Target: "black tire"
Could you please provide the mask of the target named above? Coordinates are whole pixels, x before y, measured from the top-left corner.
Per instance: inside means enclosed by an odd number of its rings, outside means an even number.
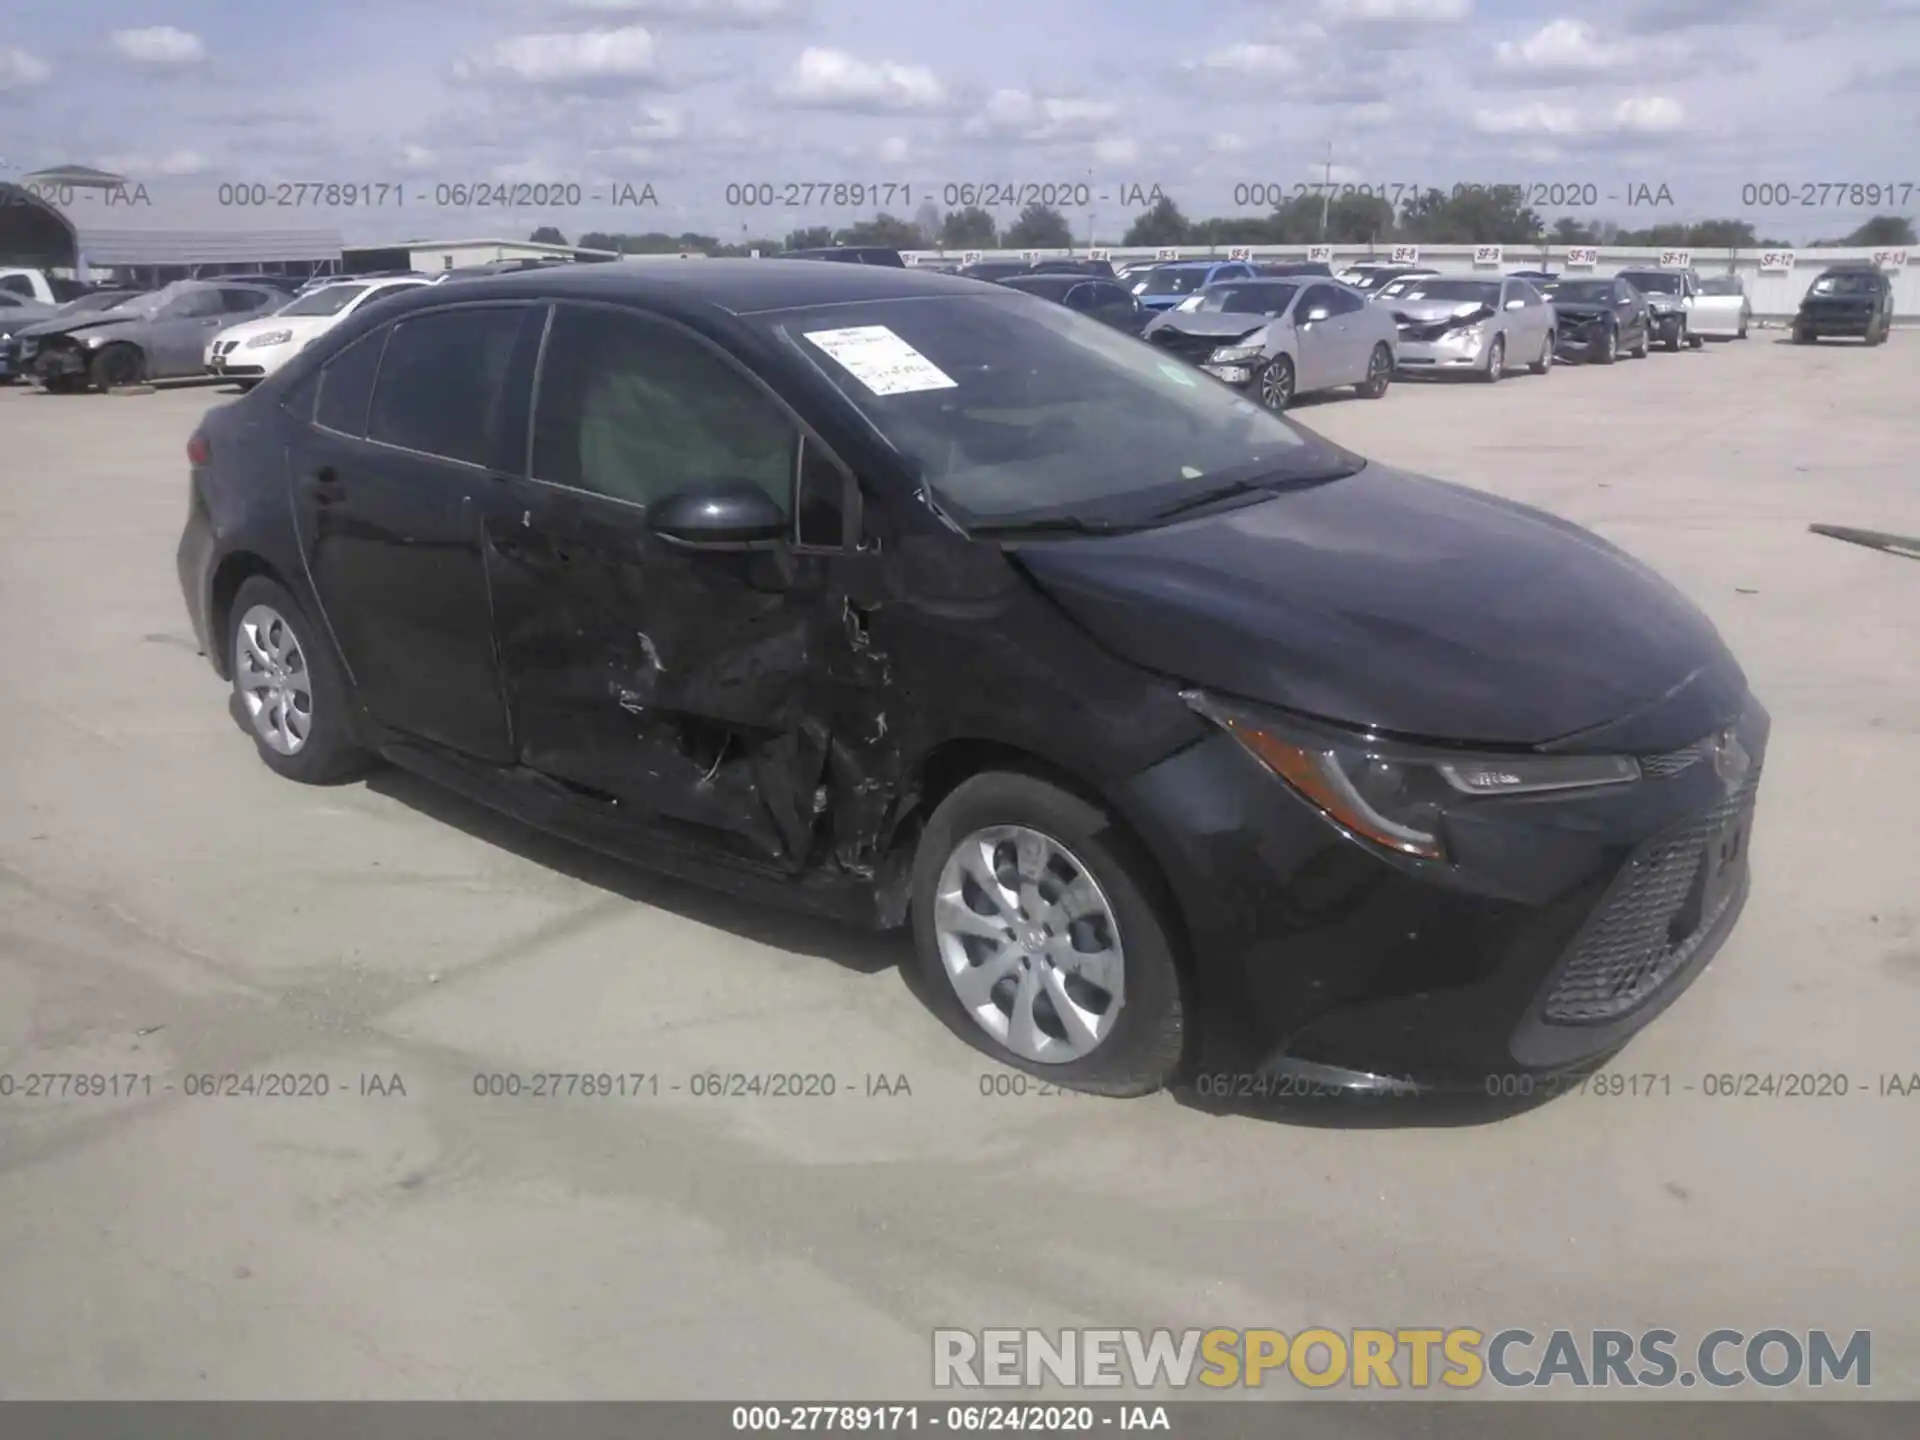
[[[1530,372],[1537,376],[1547,375],[1552,367],[1558,337],[1550,331],[1546,338],[1541,357],[1530,365]]]
[[[1815,343],[1815,338],[1811,332],[1801,327],[1795,327],[1792,336],[1793,343],[1797,345],[1809,345]]]
[[[1696,333],[1689,333],[1686,337],[1686,342],[1689,348],[1696,349],[1703,349],[1705,344],[1705,337]]]
[[[1388,346],[1383,343],[1376,345],[1370,355],[1368,378],[1355,388],[1362,398],[1377,399],[1384,397],[1391,383],[1393,364],[1391,352]]]
[[[133,345],[121,343],[107,346],[94,356],[88,367],[88,378],[93,387],[104,393],[113,389],[140,384],[145,378],[146,367],[143,353]]]
[[[1261,404],[1272,410],[1280,411],[1289,407],[1294,399],[1295,373],[1293,363],[1289,357],[1283,355],[1277,357],[1255,375],[1255,390]]]
[[[253,741],[262,761],[279,775],[301,783],[327,785],[353,778],[367,770],[372,758],[356,743],[349,707],[353,704],[350,689],[332,654],[327,639],[311,625],[293,597],[279,583],[264,576],[253,576],[243,582],[230,605],[226,658],[233,673],[231,708],[236,721]],[[308,729],[304,742],[290,755],[269,745],[248,721],[246,676],[236,656],[243,621],[257,605],[271,608],[291,632],[301,659],[309,694]]]
[[[1647,359],[1651,352],[1651,333],[1649,329],[1643,326],[1638,340],[1629,353],[1636,359]]]
[[[1669,353],[1679,353],[1685,342],[1684,330],[1676,327],[1671,338],[1665,342],[1665,347]]]
[[[1602,365],[1610,365],[1615,363],[1618,357],[1619,335],[1617,327],[1609,325],[1603,334],[1601,344],[1591,353],[1594,363]]]
[[[1505,373],[1505,338],[1502,334],[1495,337],[1490,347],[1486,366],[1476,373],[1476,379],[1487,384],[1498,383]]]
[[[41,377],[41,386],[47,394],[61,394],[70,393],[77,388],[76,377],[64,374],[50,374]]]
[[[937,807],[922,830],[913,865],[911,906],[916,965],[926,1000],[951,1030],[1000,1063],[1070,1089],[1114,1097],[1138,1097],[1162,1088],[1177,1072],[1186,1044],[1186,1005],[1169,926],[1162,917],[1149,863],[1101,809],[1051,783],[1020,773],[990,772],[967,779]],[[1032,1061],[1014,1053],[976,1021],[959,997],[942,961],[935,925],[935,899],[942,871],[960,841],[977,831],[997,825],[1020,825],[1043,833],[1074,854],[1107,897],[1117,923],[1124,960],[1124,1001],[1111,1030],[1087,1055],[1058,1065]]]

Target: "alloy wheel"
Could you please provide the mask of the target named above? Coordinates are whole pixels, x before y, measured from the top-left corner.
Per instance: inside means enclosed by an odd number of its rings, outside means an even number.
[[[1496,337],[1489,352],[1485,378],[1490,382],[1498,381],[1504,373],[1504,337]]]
[[[1603,354],[1603,360],[1608,363],[1616,361],[1618,350],[1618,332],[1610,326],[1605,331]]]
[[[1294,384],[1294,374],[1291,362],[1284,355],[1274,360],[1260,374],[1260,395],[1263,404],[1274,410],[1284,410],[1293,398]]]
[[[281,755],[298,755],[311,733],[313,721],[312,675],[292,627],[278,611],[267,605],[254,605],[243,616],[236,630],[233,662],[237,691],[242,697],[252,727],[262,742]]]
[[[1031,1063],[1062,1064],[1086,1058],[1110,1035],[1125,1002],[1125,962],[1117,918],[1109,898],[1082,862],[1059,841],[1027,826],[995,826],[975,831],[959,842],[941,870],[931,917],[941,963],[964,1009],[997,1043]]]
[[[1366,384],[1367,392],[1374,395],[1383,394],[1390,382],[1392,366],[1391,358],[1384,346],[1376,346],[1370,357]]]

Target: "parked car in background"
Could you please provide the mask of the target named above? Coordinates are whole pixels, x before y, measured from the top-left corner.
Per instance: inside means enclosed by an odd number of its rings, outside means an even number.
[[[1112,262],[1105,260],[1062,258],[1033,262],[1028,268],[1028,274],[1069,274],[1092,275],[1111,280],[1117,278]]]
[[[1393,375],[1397,340],[1393,322],[1386,313],[1370,308],[1358,294],[1334,281],[1302,277],[1294,280],[1262,278],[1219,282],[1149,321],[1143,338],[1195,364],[1226,383],[1246,390],[1269,409],[1284,409],[1298,396],[1351,385],[1365,398],[1384,396]]]
[[[394,294],[430,285],[429,278],[409,276],[383,281],[345,282],[310,291],[267,315],[219,331],[207,345],[202,364],[208,374],[237,381],[247,388],[273,373],[307,345],[364,306]]]
[[[1404,277],[1439,273],[1431,267],[1387,262],[1358,262],[1339,271],[1335,278],[1355,289],[1370,294],[1379,290],[1394,280]]]
[[[248,396],[210,410],[186,444],[190,493],[176,561],[186,615],[261,763],[291,782],[337,781],[381,757],[553,833],[725,893],[911,933],[917,992],[986,1055],[1053,1083],[1114,1096],[1148,1093],[1188,1068],[1355,1090],[1453,1085],[1484,1098],[1488,1075],[1579,1075],[1612,1055],[1703,972],[1740,917],[1770,720],[1713,625],[1677,588],[1593,533],[1513,501],[1365,461],[1083,316],[991,287],[907,270],[718,260],[702,266],[585,266],[415,291],[345,323]],[[325,807],[288,807],[275,841],[324,850]]]
[[[1700,277],[1698,290],[1689,318],[1689,331],[1703,339],[1746,339],[1753,312],[1743,281],[1737,274]]]
[[[1798,306],[1791,333],[1795,343],[1810,344],[1821,338],[1844,336],[1862,338],[1869,346],[1884,343],[1890,331],[1895,306],[1890,278],[1875,266],[1858,264],[1831,267],[1816,277]]]
[[[1129,279],[1131,291],[1149,311],[1170,310],[1209,285],[1232,280],[1257,279],[1253,266],[1244,262],[1221,262],[1202,260],[1163,263]]]
[[[1057,303],[1130,334],[1139,334],[1149,317],[1139,300],[1117,281],[1090,275],[1050,273],[1017,274],[999,282],[1002,286]]]
[[[0,383],[8,383],[30,372],[20,352],[44,326],[55,325],[67,318],[110,309],[134,298],[139,292],[131,290],[93,289],[77,298],[53,306],[23,300],[13,293],[0,291]]]
[[[773,258],[821,261],[906,268],[905,259],[897,248],[873,246],[836,246],[811,249],[803,249],[781,252]]]
[[[43,327],[34,338],[33,373],[46,389],[58,391],[91,386],[104,389],[151,380],[203,374],[205,344],[215,331],[281,307],[289,298],[277,289],[215,282],[178,281],[112,309],[60,318]]]
[[[1553,306],[1557,319],[1558,344],[1563,351],[1570,351],[1599,364],[1612,364],[1622,352],[1645,359],[1652,343],[1652,318],[1643,294],[1621,278],[1566,278],[1539,287]]]
[[[1538,287],[1561,278],[1557,272],[1540,269],[1516,269],[1505,272],[1508,277],[1527,280]]]
[[[1425,278],[1378,304],[1392,316],[1399,330],[1398,363],[1402,371],[1465,371],[1488,383],[1500,381],[1512,365],[1526,364],[1536,375],[1546,374],[1554,361],[1558,335],[1554,307],[1526,280],[1435,276]]]
[[[62,306],[29,299],[11,291],[0,290],[0,384],[11,384],[14,377],[13,337],[19,331],[57,316]]]
[[[1015,275],[1031,273],[1031,265],[1024,261],[989,259],[962,265],[957,273],[965,278],[990,282],[998,282]]]
[[[1276,261],[1272,262],[1256,262],[1255,268],[1258,275],[1265,278],[1309,277],[1332,278],[1333,274],[1331,266],[1324,262],[1298,261]]]
[[[226,275],[197,277],[210,283],[254,285],[279,290],[290,296],[299,293],[305,282],[303,277],[266,273],[251,272]]]
[[[0,293],[9,294],[22,301],[47,305],[58,305],[72,296],[61,294],[57,281],[38,268],[22,267],[0,267]]]
[[[1698,294],[1699,280],[1693,271],[1685,269],[1633,268],[1620,271],[1618,276],[1645,296],[1654,324],[1656,341],[1675,353],[1684,345],[1699,349],[1705,341],[1691,330],[1690,315]]]
[[[295,293],[303,294],[335,284],[350,282],[405,278],[432,279],[432,275],[410,269],[379,270],[322,274],[316,275],[304,281]]]

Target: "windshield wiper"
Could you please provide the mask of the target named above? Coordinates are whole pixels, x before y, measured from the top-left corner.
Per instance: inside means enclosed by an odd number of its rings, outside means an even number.
[[[997,523],[978,524],[968,527],[971,534],[1001,536],[1060,533],[1099,535],[1119,534],[1139,527],[1100,519],[1074,516],[1053,516],[1023,521],[1013,520]]]
[[[1363,461],[1359,466],[1342,466],[1328,471],[1296,476],[1271,473],[1222,485],[1175,501],[1149,515],[1149,523],[1161,522],[1220,502],[1256,492],[1275,493],[1280,490],[1304,487],[1351,476],[1365,466]]]

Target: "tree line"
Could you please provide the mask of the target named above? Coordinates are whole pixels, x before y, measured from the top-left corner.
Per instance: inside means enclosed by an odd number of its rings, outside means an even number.
[[[1794,248],[1791,242],[1758,234],[1752,222],[1728,219],[1660,223],[1633,229],[1610,221],[1562,216],[1551,223],[1500,186],[1452,191],[1433,189],[1407,196],[1398,206],[1381,197],[1356,194],[1296,197],[1267,215],[1190,219],[1166,196],[1135,218],[1117,240],[1075,234],[1065,214],[1048,206],[1031,204],[1003,228],[991,212],[976,206],[944,212],[926,205],[911,219],[885,213],[841,227],[817,226],[792,231],[784,237],[743,238],[736,242],[697,232],[629,234],[592,231],[580,235],[580,247],[638,254],[696,252],[714,256],[739,256],[842,245],[873,245],[909,250],[1068,249],[1086,245],[1116,247],[1423,243],[1427,244],[1600,245],[1703,249]],[[1912,245],[1917,242],[1912,220],[1897,216],[1875,216],[1846,235],[1814,242],[1815,247]],[[530,238],[535,243],[568,244],[558,228],[542,225]]]

